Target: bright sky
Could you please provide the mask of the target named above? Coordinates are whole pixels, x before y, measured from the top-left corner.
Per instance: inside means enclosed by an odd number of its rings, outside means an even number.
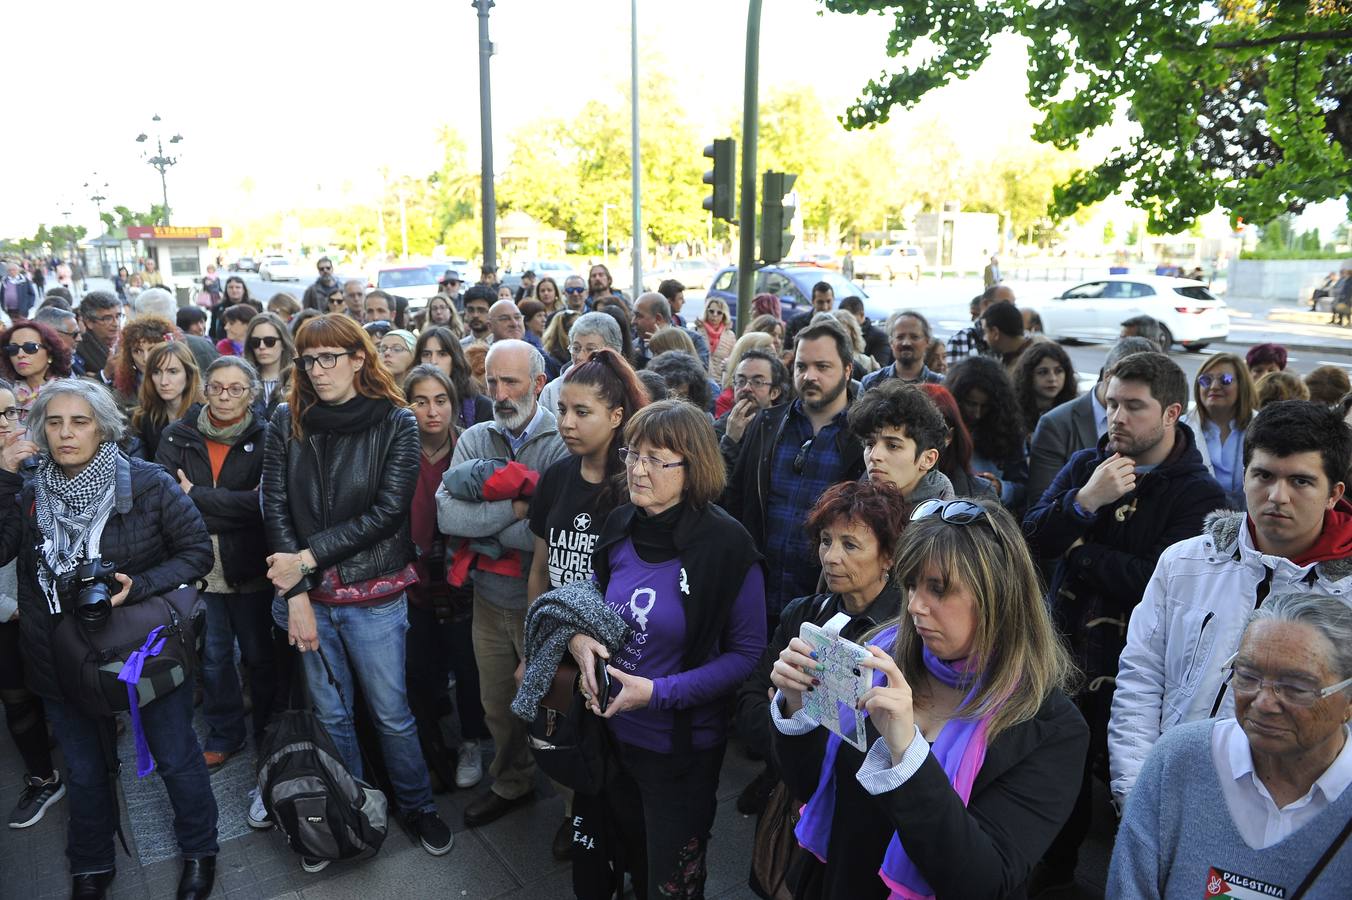
[[[7,128],[0,235],[29,235],[39,223],[60,223],[63,209],[91,229],[97,221],[87,181],[115,203],[143,210],[160,198],[158,173],[143,161],[136,134],[152,131],[151,115],[162,116],[166,139],[177,131],[185,140],[171,150],[182,159],[168,174],[175,224],[212,224],[276,210],[367,200],[379,189],[382,167],[392,174],[424,174],[436,161],[435,132],[442,121],[457,126],[477,165],[479,140],[476,12],[470,0],[328,0],[239,0],[230,4],[144,0],[131,7],[102,0],[67,0],[57,17],[43,4],[9,4],[3,66],[24,99],[11,106],[9,121],[30,126],[31,140]],[[510,137],[539,117],[569,117],[590,98],[614,98],[629,79],[630,4],[624,0],[498,0],[489,24],[497,50],[492,70],[495,159],[500,173],[510,156]],[[665,66],[689,117],[711,140],[740,108],[747,4],[733,0],[639,0],[640,66]],[[885,67],[886,18],[821,14],[815,0],[767,0],[761,38],[761,97],[769,85],[810,84],[830,107],[840,111],[866,81]],[[1018,42],[1002,42],[980,74],[927,99],[914,116],[942,111],[959,137],[981,144],[994,135],[1026,136],[1035,116],[1025,102],[1024,54]],[[908,116],[895,116],[887,129],[900,138]]]

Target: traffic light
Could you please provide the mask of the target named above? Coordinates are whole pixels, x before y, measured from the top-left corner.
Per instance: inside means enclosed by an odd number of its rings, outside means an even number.
[[[796,208],[786,196],[793,188],[797,175],[771,171],[766,171],[763,175],[760,233],[761,249],[761,260],[767,264],[778,262],[786,256],[795,238],[790,229]]]
[[[713,186],[712,194],[706,197],[703,202],[703,208],[711,212],[714,217],[730,222],[735,222],[735,188],[736,144],[732,138],[717,139],[703,150],[703,156],[713,159],[713,169],[705,172],[702,179],[703,183]]]

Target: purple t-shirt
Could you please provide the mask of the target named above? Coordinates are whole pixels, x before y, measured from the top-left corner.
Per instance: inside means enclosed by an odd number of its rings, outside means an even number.
[[[709,749],[725,740],[727,722],[723,702],[752,671],[766,645],[763,574],[760,566],[750,566],[712,657],[705,664],[681,672],[687,629],[683,599],[689,589],[680,558],[657,564],[644,563],[627,539],[610,550],[611,573],[605,601],[634,630],[630,641],[612,658],[612,666],[654,682],[649,707],[622,713],[611,719],[611,732],[621,741],[660,753],[673,751],[674,710],[692,709],[692,748]]]

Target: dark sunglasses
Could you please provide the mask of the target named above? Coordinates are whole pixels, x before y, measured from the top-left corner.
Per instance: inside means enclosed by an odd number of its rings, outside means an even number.
[[[317,266],[319,273],[329,273],[333,271],[331,266]]]
[[[807,455],[810,451],[816,436],[805,441],[801,446],[792,463],[793,472],[797,475],[801,475],[805,467]]]
[[[985,519],[989,522],[989,513],[982,505],[968,500],[958,499],[946,501],[932,498],[919,504],[911,512],[910,521],[919,521],[937,516],[946,523],[963,526]],[[993,529],[994,522],[990,522]]]
[[[563,290],[566,294],[575,295],[579,295],[585,293],[586,289],[582,287],[567,287]]]
[[[275,336],[266,336],[264,337],[252,337],[248,339],[247,344],[249,348],[255,350],[260,347],[273,348],[279,343],[281,339]]]
[[[5,354],[12,357],[17,355],[21,352],[27,355],[33,355],[46,348],[44,344],[29,341],[29,342],[7,344],[2,348]]]
[[[1198,375],[1197,382],[1203,389],[1209,389],[1212,385],[1218,381],[1223,386],[1230,386],[1235,382],[1236,376],[1230,373],[1223,373],[1217,376],[1209,374]]]

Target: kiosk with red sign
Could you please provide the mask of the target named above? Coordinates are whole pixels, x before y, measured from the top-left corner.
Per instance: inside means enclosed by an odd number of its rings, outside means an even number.
[[[221,226],[152,225],[152,226],[127,226],[127,238],[134,241],[139,240],[144,243],[146,256],[154,259],[166,282],[173,284],[181,304],[189,303],[195,284],[200,284],[208,264],[214,263],[215,253],[210,247],[209,240],[222,238]]]

